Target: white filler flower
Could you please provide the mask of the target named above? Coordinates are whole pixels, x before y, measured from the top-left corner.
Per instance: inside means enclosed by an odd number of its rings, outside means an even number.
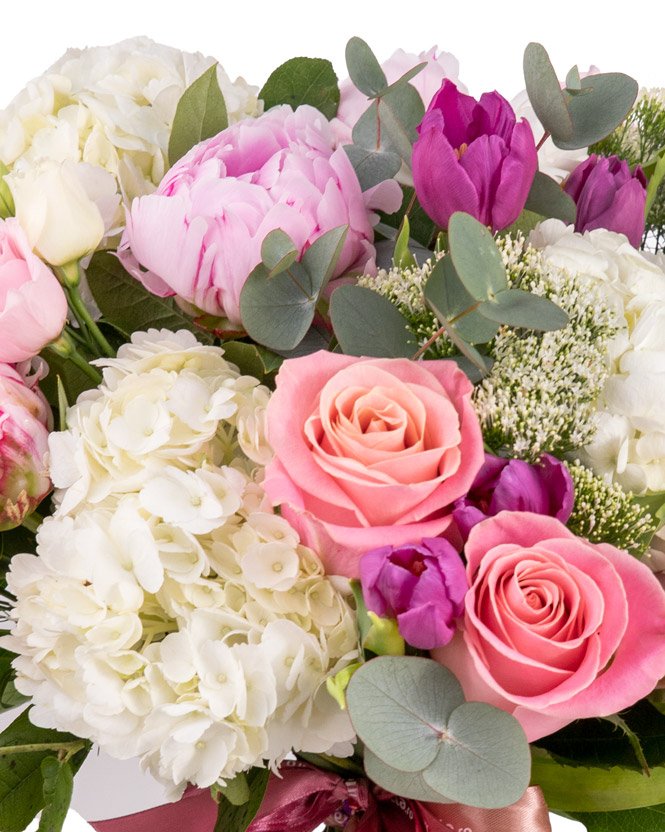
[[[350,720],[326,690],[325,680],[357,657],[357,631],[344,580],[327,578],[314,552],[300,545],[296,532],[272,510],[260,484],[267,452],[261,414],[270,392],[224,360],[221,348],[201,346],[190,332],[151,331],[135,334],[114,359],[104,360],[104,382],[68,410],[69,431],[52,434],[53,478],[60,487],[57,512],[43,523],[38,534],[38,554],[18,554],[12,561],[7,584],[17,600],[12,614],[17,624],[1,643],[16,653],[17,689],[33,698],[32,721],[94,740],[110,754],[123,758],[138,756],[175,799],[189,781],[203,788],[256,764],[277,765],[291,749],[322,753],[349,754],[354,735]]]

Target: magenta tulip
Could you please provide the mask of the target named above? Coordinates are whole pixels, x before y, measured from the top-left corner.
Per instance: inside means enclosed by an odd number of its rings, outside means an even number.
[[[507,228],[517,219],[525,204],[537,167],[537,153],[531,128],[525,118],[518,122],[509,103],[497,92],[484,93],[478,101],[460,92],[454,83],[446,79],[433,99],[418,129],[419,139],[414,143],[412,162],[414,186],[421,205],[439,227],[446,229],[452,214],[458,211],[469,213],[494,231]]]
[[[573,198],[577,207],[575,231],[582,232],[600,228],[625,234],[633,247],[639,248],[645,228],[646,178],[639,164],[632,173],[627,162],[619,159],[616,155],[605,158],[593,154],[585,161],[576,167],[565,183],[564,190]]]

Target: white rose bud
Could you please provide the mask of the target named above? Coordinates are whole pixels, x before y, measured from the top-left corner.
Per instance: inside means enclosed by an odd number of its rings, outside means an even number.
[[[104,223],[98,207],[89,197],[77,174],[76,165],[71,162],[58,163],[51,160],[42,160],[39,164],[22,171],[14,171],[6,177],[15,202],[17,217],[35,251],[47,262],[55,266],[59,266],[75,261],[96,249],[104,234]]]

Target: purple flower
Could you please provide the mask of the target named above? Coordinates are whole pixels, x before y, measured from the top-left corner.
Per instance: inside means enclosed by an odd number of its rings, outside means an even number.
[[[464,564],[459,554],[449,542],[442,538],[424,538],[420,545],[409,544],[394,548],[387,546],[371,550],[362,556],[359,563],[361,584],[367,608],[379,616],[397,618],[399,633],[411,646],[422,649],[430,649],[447,644],[455,632],[454,619],[463,614],[463,603],[468,587]]]
[[[447,228],[451,215],[459,210],[469,213],[494,231],[507,228],[516,220],[524,206],[537,168],[537,153],[531,128],[525,118],[518,122],[509,103],[497,92],[484,93],[478,101],[459,92],[455,84],[446,78],[432,101],[418,129],[419,137],[414,144],[412,162],[414,185],[420,203],[429,216],[442,228]]]
[[[574,503],[574,486],[569,472],[559,460],[545,453],[535,465],[518,459],[509,460],[486,454],[485,461],[467,495],[457,500],[454,505],[453,516],[462,536],[465,541],[471,528],[481,521],[502,511],[525,511],[552,516],[564,523],[569,519]]]
[[[573,198],[577,207],[575,231],[580,232],[601,228],[625,234],[633,247],[639,248],[644,231],[647,180],[639,164],[632,173],[627,163],[614,156],[605,158],[592,154],[586,161],[576,167],[565,183],[564,190]]]

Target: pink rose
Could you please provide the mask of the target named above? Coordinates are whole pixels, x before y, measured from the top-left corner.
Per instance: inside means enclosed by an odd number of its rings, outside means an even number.
[[[447,646],[432,651],[432,656],[458,676],[468,700],[484,701],[512,713],[521,723],[530,742],[555,731],[575,719],[614,714],[650,693],[665,674],[665,592],[647,567],[630,555],[608,544],[593,544],[572,534],[560,521],[548,516],[525,512],[502,512],[472,528],[465,550],[470,585],[462,627]]]
[[[267,408],[267,433],[276,458],[268,465],[264,487],[273,503],[282,505],[282,513],[299,532],[304,543],[319,552],[328,573],[357,576],[360,554],[380,546],[396,546],[443,534],[452,522],[451,507],[455,499],[466,493],[483,462],[483,442],[477,417],[471,403],[472,384],[453,362],[357,358],[323,351],[284,362],[278,374],[276,390]]]
[[[63,290],[54,274],[32,251],[24,232],[16,219],[10,218],[5,221],[0,220],[0,362],[21,362],[36,355],[45,345],[59,336],[64,325],[67,313],[67,303]]]
[[[25,517],[32,512],[51,489],[48,473],[48,430],[51,420],[50,408],[36,385],[39,376],[25,378],[13,367],[7,364],[0,364],[0,532],[20,525]]]
[[[196,146],[168,172],[155,193],[134,200],[118,253],[125,267],[151,291],[160,296],[176,295],[208,314],[227,317],[234,326],[240,324],[239,297],[246,278],[261,260],[261,245],[267,233],[280,227],[303,252],[316,238],[336,227],[349,224],[349,231],[333,278],[352,270],[374,270],[373,222],[379,219],[370,209],[394,212],[401,205],[401,191],[395,181],[383,182],[364,193],[344,149],[335,150],[328,122],[317,109],[302,105],[295,112],[287,105],[274,108],[257,119],[244,119]]]

